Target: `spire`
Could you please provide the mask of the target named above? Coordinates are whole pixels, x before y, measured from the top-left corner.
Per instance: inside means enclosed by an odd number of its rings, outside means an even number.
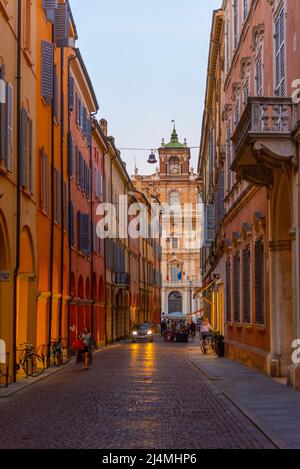
[[[176,125],[175,120],[170,121],[174,124],[174,128],[171,136],[171,142],[173,143],[177,143],[178,141],[178,135],[176,129]]]

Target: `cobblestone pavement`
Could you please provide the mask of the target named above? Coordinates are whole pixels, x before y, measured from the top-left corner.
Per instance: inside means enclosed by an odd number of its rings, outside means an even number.
[[[77,365],[73,365],[58,373],[7,399],[0,399],[0,448],[78,448],[133,449],[258,448],[272,448],[273,446],[261,432],[248,420],[218,391],[211,386],[197,369],[187,359],[187,346],[179,344],[163,344],[158,338],[155,344],[127,344],[95,355],[95,363],[87,372]]]

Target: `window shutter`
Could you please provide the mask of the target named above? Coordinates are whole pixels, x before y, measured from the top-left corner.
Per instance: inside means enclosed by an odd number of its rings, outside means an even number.
[[[255,243],[255,308],[256,312],[255,315],[256,319],[256,323],[263,325],[265,322],[265,314],[264,303],[265,299],[264,294],[264,247],[263,242],[260,240]]]
[[[240,256],[238,253],[234,258],[234,321],[238,323],[240,323]]]
[[[215,240],[216,229],[215,222],[215,205],[210,204],[206,206],[205,223],[205,231],[206,229],[205,237],[206,243],[210,244],[214,242]]]
[[[89,147],[93,146],[92,145],[92,135],[91,120],[89,119],[87,119],[87,132],[86,130],[87,136],[87,142]]]
[[[64,228],[67,232],[69,228],[69,200],[68,183],[66,182],[64,182],[64,207],[65,212],[64,219]]]
[[[231,322],[231,263],[232,262],[228,261],[226,263],[226,318],[228,322]]]
[[[33,124],[32,120],[30,120],[29,125],[29,161],[30,181],[30,192],[32,196],[34,193],[34,170],[33,151]]]
[[[57,0],[42,0],[42,7],[46,14],[46,17],[49,22],[54,23],[55,11],[55,10],[57,7]]]
[[[84,184],[84,165],[83,158],[81,153],[79,153],[79,185],[81,189],[82,190],[83,190]]]
[[[76,148],[76,182],[78,186],[80,183],[80,164],[79,151],[77,145]]]
[[[78,242],[78,249],[81,253],[82,249],[82,232],[81,213],[82,212],[78,211],[77,216],[77,224]]]
[[[83,108],[83,112],[82,127],[84,136],[88,135],[87,134],[87,124],[88,126],[87,119],[87,110],[84,106]]]
[[[58,94],[58,78],[57,69],[57,65],[54,65],[54,98],[53,102],[54,108],[54,115],[56,119],[57,123],[59,123],[59,113]]]
[[[64,137],[65,127],[65,96],[63,92],[61,94],[61,128],[62,134]]]
[[[69,7],[68,2],[64,3],[59,3],[55,11],[54,32],[55,42],[57,47],[60,48],[69,47]]]
[[[54,49],[53,44],[43,40],[42,43],[42,55],[41,78],[41,94],[47,104],[51,105],[53,97],[53,59]]]
[[[70,229],[71,247],[74,247],[75,243],[75,228],[74,211],[74,207],[72,202],[70,202]]]
[[[13,144],[13,118],[14,114],[13,109],[13,88],[11,84],[7,83],[6,88],[6,159],[6,167],[9,172],[13,172],[13,149],[14,151]]]
[[[226,131],[226,149],[227,169],[227,191],[230,192],[231,188],[231,142],[231,132],[230,123],[228,123]]]
[[[243,0],[243,17],[244,21],[246,21],[248,14],[248,0]]]
[[[3,65],[1,66],[0,67],[0,161],[4,161],[6,164],[6,154],[5,141],[5,137],[6,129],[5,131],[6,123],[6,94],[5,71],[5,66]]]
[[[21,114],[21,184],[23,188],[26,188],[28,183],[27,178],[28,167],[27,163],[28,145],[28,115],[27,111],[23,108],[22,107]]]
[[[250,306],[251,302],[250,291],[250,248],[245,248],[243,254],[243,300],[244,318],[244,322],[246,323],[250,323],[251,321],[251,317]]]
[[[74,79],[71,75],[69,78],[69,110],[72,111],[74,110]]]
[[[82,103],[80,99],[79,100],[78,110],[79,116],[79,126],[82,130]]]
[[[238,15],[238,0],[234,0],[233,6],[234,24],[234,49],[236,49],[238,44]]]
[[[49,213],[50,205],[50,189],[49,170],[49,160],[47,155],[45,155],[45,193],[46,205],[46,209],[47,213]]]
[[[73,139],[71,131],[69,134],[69,173],[71,177],[74,177],[74,154]]]
[[[224,217],[225,213],[225,200],[224,202],[225,196],[225,175],[223,167],[220,173],[220,182],[219,201],[220,219],[220,221],[222,221]]]
[[[79,124],[79,100],[77,92],[76,95],[76,123]]]
[[[44,148],[42,148],[40,152],[40,206],[41,210],[44,210],[45,208],[45,159]]]

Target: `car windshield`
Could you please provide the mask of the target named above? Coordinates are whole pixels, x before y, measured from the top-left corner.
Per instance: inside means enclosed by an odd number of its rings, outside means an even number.
[[[142,324],[135,326],[135,328],[133,329],[137,330],[141,330],[143,331],[148,330],[150,329],[150,325],[148,324]]]

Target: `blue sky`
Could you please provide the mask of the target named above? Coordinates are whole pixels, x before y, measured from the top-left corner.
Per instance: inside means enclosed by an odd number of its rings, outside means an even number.
[[[189,146],[199,146],[205,87],[212,10],[220,7],[222,0],[122,0],[70,0],[71,5],[78,31],[79,39],[77,45],[81,51],[91,77],[100,106],[99,117],[104,117],[108,120],[109,134],[114,136],[118,148],[159,148],[162,138],[169,140],[172,128],[171,120],[176,118],[176,126],[181,142],[186,136]],[[128,166],[129,173],[133,174],[135,160],[141,174],[151,174],[155,168],[147,164],[148,151],[122,151],[122,156]],[[197,167],[198,150],[193,150],[193,167]]]

